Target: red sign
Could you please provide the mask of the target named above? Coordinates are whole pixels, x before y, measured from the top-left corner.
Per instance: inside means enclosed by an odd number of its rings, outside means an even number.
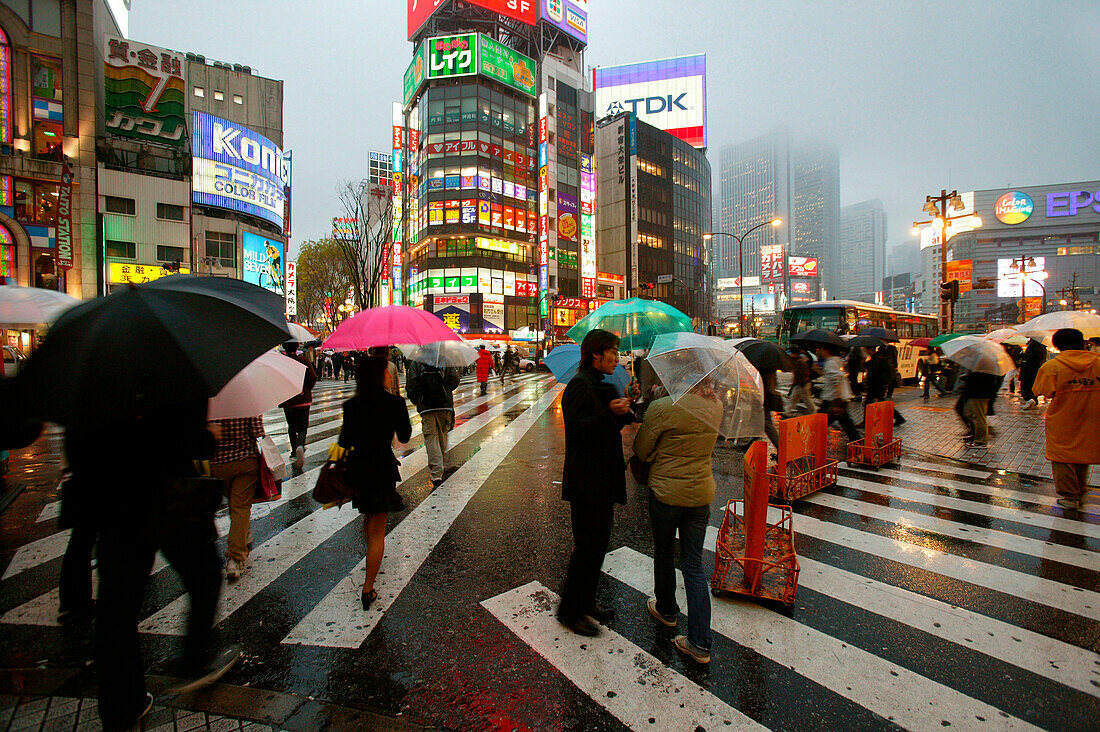
[[[407,28],[408,38],[410,41],[430,17],[445,0],[407,0]]]
[[[772,245],[761,245],[760,249],[761,263],[761,281],[765,283],[782,280],[783,276],[783,244],[774,244]]]
[[[818,261],[816,258],[797,257],[793,256],[788,258],[789,274],[792,277],[815,277],[819,276]]]
[[[480,6],[495,12],[531,25],[536,25],[536,0],[467,0],[472,4]],[[418,0],[422,3],[427,0]]]
[[[555,307],[560,308],[578,309],[589,310],[589,304],[588,300],[581,298],[575,298],[561,297],[554,304]]]
[[[402,150],[402,136],[403,128],[400,126],[393,126],[393,135],[392,146],[393,150]]]
[[[597,275],[600,281],[610,282],[618,284],[625,284],[625,276],[610,273],[598,272]]]
[[[59,191],[57,227],[56,232],[56,263],[59,268],[65,270],[70,270],[73,266],[72,221],[72,171],[67,162],[64,165]]]
[[[445,304],[469,304],[469,296],[434,296],[434,304],[438,305]]]
[[[516,296],[532,296],[537,295],[537,283],[533,282],[520,281],[516,281],[515,286],[515,290]]]
[[[811,290],[810,289],[810,283],[804,282],[792,282],[792,289],[794,293],[809,294]]]
[[[581,278],[581,286],[582,296],[588,298],[595,297],[596,291],[596,280],[592,278]]]

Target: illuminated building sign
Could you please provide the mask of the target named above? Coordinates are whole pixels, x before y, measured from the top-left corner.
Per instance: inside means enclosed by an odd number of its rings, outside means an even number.
[[[599,281],[617,284],[625,284],[625,276],[610,273],[598,272],[597,275]]]
[[[782,244],[760,245],[761,269],[761,273],[760,277],[762,282],[770,283],[782,280],[783,276],[783,250],[784,248]]]
[[[141,265],[113,262],[108,264],[109,283],[144,283],[177,273],[158,265]],[[185,267],[181,267],[178,273],[189,274],[190,270]]]
[[[112,36],[107,34],[103,39],[104,77],[104,122],[107,132],[112,135],[180,148],[186,144],[186,62],[184,54]],[[48,105],[54,102],[42,101]]]
[[[798,257],[792,256],[788,258],[789,271],[789,275],[793,277],[817,277],[819,273],[818,264],[818,260],[814,258]]]
[[[593,69],[596,118],[631,112],[638,118],[665,131],[698,148],[707,148],[706,131],[706,55],[696,55]]]
[[[392,285],[392,304],[403,304],[403,292],[402,269],[403,259],[402,244],[403,240],[402,231],[402,210],[404,175],[402,156],[403,147],[404,117],[402,105],[394,101],[392,108],[392,125],[393,129],[392,150],[392,184],[393,188],[392,205],[392,240],[393,244],[391,281]]]
[[[1047,195],[1047,217],[1053,217],[1076,216],[1079,210],[1084,209],[1100,213],[1100,190],[1093,193],[1082,190],[1078,191],[1051,193]],[[998,205],[1005,196],[1011,195],[1024,196],[1030,205],[1031,199],[1022,193],[1014,192],[998,198]],[[1005,223],[1018,223],[1014,221],[1004,221],[998,213],[998,218]]]
[[[483,237],[475,237],[475,247],[482,249],[506,253],[514,255],[519,255],[521,251],[520,245],[505,240],[491,239]]]
[[[283,163],[283,153],[280,147],[266,138],[235,123],[200,112],[193,112],[192,157],[192,186],[194,203],[228,209],[259,217],[283,228],[287,169]]]
[[[243,280],[254,284],[281,295],[285,294],[283,260],[284,244],[249,232],[244,232],[242,237],[243,245]]]
[[[1011,191],[999,196],[994,205],[994,212],[997,219],[1002,223],[1013,225],[1026,221],[1031,215],[1034,209],[1033,200],[1025,193],[1017,191]]]

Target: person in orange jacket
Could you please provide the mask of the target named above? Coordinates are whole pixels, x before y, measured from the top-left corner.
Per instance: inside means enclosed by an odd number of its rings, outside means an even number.
[[[1058,504],[1066,509],[1079,509],[1087,488],[1090,465],[1100,463],[1100,431],[1085,426],[1095,425],[1100,417],[1100,354],[1086,351],[1083,333],[1076,329],[1060,329],[1052,335],[1053,346],[1062,352],[1040,368],[1032,388],[1034,393],[1052,399],[1046,414],[1046,457],[1051,461],[1056,491],[1059,495]]]
[[[484,345],[478,346],[478,355],[476,363],[477,373],[477,380],[480,386],[480,394],[484,396],[487,392],[487,384],[490,372],[494,366],[494,360],[492,354],[488,351]]]

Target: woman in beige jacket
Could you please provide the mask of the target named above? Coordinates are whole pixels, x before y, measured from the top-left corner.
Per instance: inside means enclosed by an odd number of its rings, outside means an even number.
[[[651,402],[634,442],[634,450],[637,458],[652,464],[648,478],[650,519],[654,537],[654,597],[647,600],[647,610],[656,620],[669,627],[677,627],[679,610],[675,593],[674,545],[677,532],[680,536],[681,567],[687,596],[688,634],[673,639],[677,650],[700,663],[709,663],[712,638],[710,627],[711,606],[707,578],[702,567],[702,552],[715,486],[710,459],[718,436],[717,426],[722,416],[722,406],[716,401],[688,393],[677,403],[667,396]]]

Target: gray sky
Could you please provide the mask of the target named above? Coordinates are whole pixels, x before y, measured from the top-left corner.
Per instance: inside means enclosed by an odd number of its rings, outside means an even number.
[[[795,137],[826,139],[840,145],[842,206],[870,198],[882,198],[889,217],[889,247],[908,239],[911,222],[920,217],[925,195],[945,187],[966,190],[1099,179],[1100,169],[1100,2],[1093,0],[967,0],[911,2],[907,0],[590,0],[588,65],[606,65],[700,52],[708,54],[708,129],[712,167],[720,149],[785,124]],[[284,145],[294,151],[292,259],[301,241],[326,235],[338,210],[336,190],[342,180],[366,177],[367,151],[389,146],[391,102],[398,99],[412,47],[406,40],[405,0],[239,0],[235,2],[134,0],[129,34],[144,42],[252,66],[260,75],[285,80]]]

